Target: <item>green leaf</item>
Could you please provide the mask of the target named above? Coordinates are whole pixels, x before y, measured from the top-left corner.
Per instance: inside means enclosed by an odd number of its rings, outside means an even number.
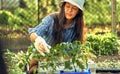
[[[78,60],[76,60],[76,63],[79,68],[83,71],[83,69],[85,69],[84,65],[85,66],[82,62],[81,62]]]

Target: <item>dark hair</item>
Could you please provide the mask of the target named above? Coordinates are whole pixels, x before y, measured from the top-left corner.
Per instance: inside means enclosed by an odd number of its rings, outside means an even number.
[[[59,43],[62,42],[63,38],[63,34],[62,34],[66,20],[64,10],[65,2],[61,5],[61,9],[57,16],[58,16],[58,19],[54,21],[58,23],[55,23],[54,27],[54,31],[53,35],[54,39],[54,45]],[[75,24],[75,30],[74,28],[75,32],[75,36],[73,42],[75,40],[79,40],[79,41],[83,42],[83,32],[84,24],[83,17],[83,13],[80,9],[79,12],[75,17],[74,20],[76,21]],[[58,20],[58,21],[57,22],[57,20]]]

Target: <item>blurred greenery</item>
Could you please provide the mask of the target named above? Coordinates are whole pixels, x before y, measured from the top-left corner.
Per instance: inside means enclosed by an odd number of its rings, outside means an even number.
[[[59,2],[60,0],[20,0],[24,4],[22,4],[18,7],[13,9],[13,8],[4,9],[3,7],[1,11],[0,9],[0,25],[10,26],[14,28],[14,30],[17,29],[27,32],[25,29],[27,29],[29,27],[33,27],[37,25],[41,22],[42,18],[43,18],[47,15],[53,12],[59,11]],[[85,4],[84,13],[85,20],[85,24],[90,27],[95,26],[104,26],[111,25],[111,18],[112,14],[111,12],[112,8],[111,4],[111,0],[86,0]],[[94,50],[93,52],[98,55],[112,55],[114,54],[113,51],[116,51],[118,47],[117,44],[116,40],[117,40],[116,36],[110,35],[106,35],[107,34],[103,35],[89,35],[88,40],[92,45]],[[7,62],[10,74],[23,74],[23,73],[19,67],[18,68],[18,63],[22,63],[21,62],[20,60],[23,59],[19,57],[25,56],[26,54],[22,52],[18,55],[18,53],[13,53],[9,51],[7,51],[6,58],[7,58]],[[116,4],[117,10],[117,23],[120,23],[120,14],[119,16],[120,8],[120,0],[116,0],[117,2],[117,6]],[[12,3],[10,1],[12,0],[8,0],[11,4],[8,5],[16,6]],[[19,60],[16,60],[17,56],[18,56]],[[0,26],[0,29],[4,29],[5,28],[1,28]],[[7,7],[11,7],[9,6],[7,5]],[[14,2],[13,0],[11,1]],[[1,32],[0,34],[2,35]],[[39,3],[37,2],[39,1]],[[8,27],[7,28],[8,30]],[[5,29],[6,31],[6,28]],[[119,48],[120,50],[120,47]]]
[[[59,11],[59,4],[60,0],[33,0],[35,1],[31,0],[22,0],[22,2],[24,6],[21,7],[21,6],[13,10],[1,10],[0,13],[0,24],[4,24],[13,26],[13,27],[17,25],[17,26],[21,25],[28,26],[32,26],[32,27],[39,24],[42,19],[43,18],[47,15],[53,12]],[[91,26],[95,25],[95,26],[97,25],[102,26],[111,25],[111,20],[112,22],[111,18],[112,14],[111,11],[112,9],[111,0],[86,0],[84,9],[85,21],[86,25],[91,27]],[[120,22],[120,16],[118,12],[120,12],[120,2],[119,0],[115,0],[117,1],[117,6],[116,4],[117,10],[117,22]]]
[[[92,52],[97,56],[106,55],[104,56],[110,55],[114,55],[119,53],[120,49],[120,45],[118,39],[116,35],[111,33],[106,33],[104,32],[102,33],[88,34],[87,37],[87,42],[88,40],[91,44],[91,48],[93,49]]]
[[[109,0],[103,0],[105,1],[101,0],[94,0],[88,1],[90,0],[86,0],[85,11],[85,16],[86,24],[90,26],[95,25],[109,25],[111,22],[111,12],[112,8],[111,10],[112,5],[111,7],[111,1]]]

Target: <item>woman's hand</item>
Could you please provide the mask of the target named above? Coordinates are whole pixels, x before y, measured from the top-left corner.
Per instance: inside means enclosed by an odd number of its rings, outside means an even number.
[[[40,52],[41,55],[45,56],[45,53],[49,53],[50,52],[49,48],[50,50],[51,46],[49,46],[46,42],[41,36],[37,36],[37,38],[35,40],[34,44],[35,48],[39,51],[37,52]]]

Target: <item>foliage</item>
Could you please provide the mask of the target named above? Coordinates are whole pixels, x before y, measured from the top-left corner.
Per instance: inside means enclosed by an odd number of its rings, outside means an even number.
[[[17,8],[13,11],[4,10],[0,11],[0,24],[10,25],[14,27],[17,26],[24,26],[22,25],[26,26],[30,26],[31,25],[32,27],[33,23],[35,26],[38,22],[37,21],[37,6],[35,6],[35,4],[32,0],[31,5],[28,0],[27,2],[25,3],[30,5],[27,5],[29,7],[23,8]]]
[[[117,36],[111,33],[106,33],[104,34],[88,34],[87,37],[87,41],[91,43],[91,46],[93,50],[91,51],[98,56],[105,55],[113,55],[117,53],[118,51],[119,45]]]
[[[93,1],[86,0],[85,11],[85,16],[86,24],[88,24],[90,26],[94,24],[99,25],[109,25],[111,22],[111,12],[112,8],[111,10],[112,5],[111,7],[111,1],[109,0],[103,0],[105,1],[99,0],[91,0]]]
[[[14,26],[15,25],[21,25],[22,24],[22,20],[18,17],[13,15],[10,11],[7,11],[3,10],[5,11],[0,11],[0,17],[1,15],[0,20],[1,20],[0,23],[1,24]]]
[[[33,17],[38,17],[36,15],[32,16],[28,13],[28,10],[25,10],[21,8],[19,8],[15,10],[14,14],[9,11],[3,10],[5,11],[0,11],[0,24],[7,25],[9,25],[13,27],[21,26],[25,25],[23,26],[29,26],[34,24],[37,23],[35,18]],[[31,19],[31,17],[32,17],[32,18]]]
[[[28,51],[26,52],[21,51],[17,53],[15,53],[8,51],[5,53],[5,57],[7,58],[7,63],[9,70],[10,73],[13,74],[19,72],[19,74],[26,70],[26,65],[30,65],[29,64],[31,58],[34,59],[39,59],[40,61],[40,66],[41,64],[40,68],[44,69],[42,70],[47,69],[49,71],[54,71],[61,66],[65,67],[63,68],[65,69],[69,69],[83,71],[86,69],[87,69],[87,64],[88,58],[90,58],[94,55],[91,55],[90,51],[89,53],[90,48],[90,44],[89,43],[83,44],[81,44],[77,41],[76,41],[72,43],[62,43],[55,46],[50,49],[50,53],[47,53],[46,56],[41,56],[39,52],[34,48],[35,47],[31,45],[28,49]]]
[[[24,68],[24,66],[25,66],[27,61],[24,59],[27,58],[26,53],[25,53],[22,51],[21,51],[17,53],[12,52],[8,50],[7,50],[4,55],[6,58],[6,63],[8,67],[8,73],[11,74],[25,74],[25,72],[23,72]]]
[[[17,20],[21,20],[19,18],[14,17],[14,15],[10,11],[6,11],[6,10],[0,11],[0,24],[8,25],[8,24],[10,25],[9,23],[17,21]],[[14,18],[14,19],[13,18]],[[12,20],[11,20],[12,19]],[[18,23],[18,22],[17,22]],[[12,25],[12,24],[11,25]]]
[[[20,18],[22,22],[19,24],[18,22],[18,25],[22,25],[29,26],[31,25],[31,27],[34,23],[34,25],[37,24],[37,19],[34,19],[37,17],[37,13],[34,9],[34,12],[33,10],[31,14],[31,10],[27,9],[17,8],[14,12],[14,14],[15,16]],[[33,14],[34,14],[34,15],[33,16]],[[35,16],[35,14],[36,14],[36,15]],[[20,20],[19,19],[19,21],[20,21]],[[14,23],[14,22],[13,21],[13,23]],[[17,22],[16,21],[16,23],[17,23]]]
[[[15,53],[8,50],[8,51],[5,52],[5,57],[7,61],[6,61],[8,68],[8,70],[9,74],[25,74],[27,73],[23,72],[22,65],[21,67],[19,66],[20,62],[18,62],[22,60],[19,60],[23,58],[23,55],[24,57],[26,53],[22,51],[18,52],[20,53]],[[107,60],[107,59],[104,61],[100,61],[96,62],[97,69],[117,69],[120,67],[119,64],[120,66],[120,61],[118,60]],[[32,48],[31,46],[29,49]],[[42,64],[44,64],[43,62]],[[18,56],[19,56],[19,57],[18,58]],[[22,62],[22,64],[23,64],[23,63]],[[26,63],[25,62],[25,64],[26,64]]]
[[[86,42],[86,44],[80,44],[80,42],[76,41],[72,43],[69,42],[65,43],[64,42],[59,44],[55,46],[50,49],[50,53],[47,53],[46,56],[41,56],[38,51],[34,48],[34,46],[29,48],[28,51],[28,53],[31,53],[32,57],[33,58],[42,60],[41,63],[43,62],[44,63],[45,61],[45,64],[42,64],[41,68],[49,70],[51,69],[51,71],[55,70],[61,66],[61,64],[64,68],[65,69],[70,69],[70,70],[72,69],[77,70],[78,67],[80,71],[85,71],[83,70],[87,69],[87,62],[89,57],[91,57],[91,53],[89,52],[90,48],[90,44]]]
[[[3,21],[7,21],[3,23],[2,20],[0,20],[0,23],[3,24],[7,24],[12,26],[16,25],[20,26],[18,25],[23,25],[27,26],[25,25],[33,26],[37,25],[42,19],[43,18],[50,13],[58,11],[60,7],[59,6],[59,0],[47,0],[41,1],[43,0],[23,0],[23,1],[25,5],[26,6],[21,8],[19,7],[15,9],[15,10],[11,12],[12,16],[13,17],[11,17],[7,15],[6,17],[6,13],[5,15],[0,15],[0,18],[4,19]],[[92,1],[86,0],[85,3],[84,12],[85,12],[84,16],[85,14],[85,22],[88,26],[97,25],[110,25],[111,21],[111,19],[112,13],[111,15],[112,8],[111,1],[109,0],[90,0]],[[116,0],[117,2],[117,6],[116,4],[117,10],[117,18],[119,18],[115,21],[120,22],[119,16],[120,18],[119,12],[118,14],[120,7],[120,1]],[[8,21],[7,17],[8,17],[10,18],[9,24]],[[38,1],[40,2],[38,3],[37,1]],[[39,5],[39,9],[38,7]],[[3,9],[2,11],[4,11]]]
[[[58,6],[59,0],[43,0],[45,1],[40,1],[39,3],[40,11],[43,11],[41,12],[40,13],[40,20],[43,20],[41,19],[50,13],[55,12],[59,9],[59,4]]]
[[[25,25],[33,26],[37,24],[38,24],[38,7],[37,3],[38,5],[37,1],[39,0],[33,0],[35,1],[31,0],[27,1],[29,0],[23,0],[26,5],[27,6],[23,8],[19,8],[15,11],[15,15],[18,15],[18,17],[21,17],[21,20],[22,18]]]

